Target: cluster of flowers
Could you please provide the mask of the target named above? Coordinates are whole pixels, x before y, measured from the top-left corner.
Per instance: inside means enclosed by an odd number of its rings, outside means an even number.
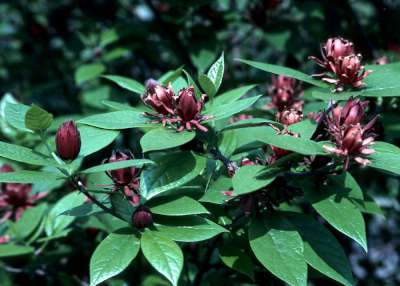
[[[324,81],[336,85],[335,91],[343,91],[345,86],[350,86],[354,88],[359,88],[364,86],[363,79],[369,75],[372,71],[366,71],[364,67],[361,63],[362,59],[361,54],[356,54],[355,52],[353,43],[340,37],[334,37],[327,40],[325,44],[321,45],[321,51],[322,59],[318,59],[317,57],[311,56],[309,58],[325,69],[329,73],[333,73],[333,77],[326,73],[312,75],[320,78]]]
[[[113,180],[113,192],[120,192],[136,209],[132,218],[132,222],[136,227],[141,228],[151,225],[153,221],[150,211],[144,206],[140,206],[141,198],[139,192],[141,169],[133,167],[118,169],[105,172]],[[80,151],[81,145],[80,133],[76,125],[73,121],[67,121],[61,125],[56,134],[56,147],[58,156],[64,160],[73,160],[77,158]],[[102,163],[112,163],[135,159],[130,151],[123,152],[118,151],[114,151],[110,157]]]
[[[209,117],[201,114],[204,105],[205,95],[203,94],[199,100],[196,97],[194,87],[192,86],[180,90],[176,96],[170,84],[166,87],[159,84],[154,80],[148,80],[146,84],[146,92],[143,94],[142,99],[144,103],[152,108],[157,113],[145,113],[146,115],[156,119],[156,122],[162,122],[164,126],[167,124],[174,126],[178,132],[182,132],[184,130],[192,131],[194,127],[206,133],[208,130],[205,126],[200,123],[203,121],[209,119]]]
[[[363,166],[367,165],[370,161],[364,157],[375,152],[371,147],[376,136],[372,131],[372,129],[378,117],[375,117],[365,125],[362,125],[362,122],[365,117],[365,110],[368,105],[368,101],[361,101],[357,99],[350,98],[343,107],[341,106],[337,106],[331,110],[330,114],[326,117],[325,122],[328,131],[334,141],[335,146],[331,146],[325,145],[324,147],[327,151],[344,158],[344,169],[348,168],[351,159],[354,159],[355,161]]]

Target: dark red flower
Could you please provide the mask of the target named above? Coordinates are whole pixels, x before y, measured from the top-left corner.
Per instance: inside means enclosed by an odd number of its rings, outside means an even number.
[[[321,45],[321,50],[322,60],[319,59],[313,56],[310,56],[309,59],[313,60],[319,65],[323,67],[329,71],[334,71],[332,68],[339,57],[345,57],[354,54],[354,48],[353,43],[343,38],[339,37],[334,37],[327,40],[325,44]]]
[[[348,85],[354,88],[359,88],[364,86],[363,79],[369,75],[373,71],[369,70],[367,72],[361,64],[362,58],[360,54],[357,55],[353,54],[348,56],[340,57],[331,65],[331,69],[336,76],[336,78],[326,76],[321,79],[326,82],[336,84],[336,91],[342,91],[346,85]]]
[[[0,222],[10,218],[17,220],[19,220],[24,210],[35,205],[36,201],[42,198],[48,194],[44,193],[31,194],[32,190],[32,186],[30,184],[8,183],[4,183],[1,185],[0,198],[0,210],[2,213],[2,217],[0,220]],[[3,165],[0,170],[0,172],[13,172],[14,170],[11,166],[7,165]]]
[[[362,101],[359,99],[355,99],[355,100],[351,97],[346,103],[342,108],[342,106],[338,106],[332,109],[330,116],[327,117],[328,125],[332,132],[334,132],[338,129],[343,128],[343,126],[350,126],[355,125],[359,123],[364,119],[365,115],[365,110],[368,105],[368,101]]]
[[[277,113],[277,121],[287,126],[293,124],[300,122],[303,118],[303,113],[299,110],[291,108],[292,109],[286,109],[282,111]]]
[[[127,167],[125,168],[108,171],[106,172],[108,176],[112,179],[115,184],[119,187],[127,186],[136,190],[139,188],[139,180],[138,175],[139,177],[140,170],[134,167]],[[129,151],[125,152],[117,151],[113,151],[111,157],[104,162],[111,163],[123,161],[130,160],[134,159],[133,155]]]
[[[268,94],[271,98],[271,103],[268,107],[277,108],[280,112],[286,108],[291,108],[295,104],[297,109],[301,110],[302,106],[302,101],[298,100],[298,98],[301,94],[298,87],[297,82],[294,78],[287,77],[282,75],[277,76],[272,76],[272,84],[268,90]]]
[[[134,226],[137,228],[142,229],[147,227],[153,224],[153,220],[152,215],[150,211],[147,207],[141,206],[134,212],[132,220]]]
[[[144,95],[143,94],[143,99],[144,103],[150,106],[159,114],[165,116],[174,114],[174,93],[171,84],[168,85],[168,87],[164,87],[153,80],[149,80],[146,84],[146,91]]]
[[[56,134],[56,147],[58,155],[64,160],[73,160],[77,158],[80,151],[81,146],[81,142],[79,130],[77,128],[76,124],[72,121],[65,121],[59,128]]]
[[[199,123],[203,120],[206,120],[208,117],[201,115],[201,111],[204,105],[205,95],[202,95],[201,99],[197,101],[195,94],[194,87],[192,86],[180,90],[178,95],[175,99],[176,107],[176,112],[179,117],[178,121],[181,125],[178,129],[178,131],[182,131],[185,129],[191,131],[193,126],[202,131],[207,132],[208,129],[204,126]]]

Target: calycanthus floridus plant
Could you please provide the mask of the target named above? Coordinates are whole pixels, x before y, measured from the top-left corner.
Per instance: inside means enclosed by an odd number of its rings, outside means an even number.
[[[309,57],[322,69],[319,74],[309,75],[289,68],[247,60],[238,62],[275,74],[265,96],[254,95],[255,85],[247,85],[222,93],[218,92],[223,82],[225,68],[223,55],[211,66],[207,74],[200,74],[196,81],[182,68],[167,73],[158,80],[150,79],[144,84],[122,76],[106,75],[107,79],[141,97],[142,103],[136,107],[110,101],[104,102],[110,111],[85,117],[79,116],[63,122],[39,107],[13,103],[19,111],[20,129],[36,137],[38,145],[32,149],[0,141],[0,157],[9,160],[0,170],[0,207],[2,226],[0,234],[0,256],[39,255],[49,245],[64,237],[73,235],[74,227],[95,229],[101,239],[90,259],[90,285],[95,286],[117,275],[134,264],[134,259],[144,259],[173,285],[199,285],[205,278],[205,266],[212,268],[211,260],[217,260],[250,280],[266,271],[289,285],[307,285],[308,274],[312,268],[343,285],[354,285],[349,261],[336,236],[346,236],[368,251],[363,213],[377,213],[379,208],[361,189],[351,174],[355,169],[372,168],[400,175],[400,152],[396,146],[379,141],[378,114],[371,114],[367,97],[385,96],[386,82],[378,80],[388,74],[399,74],[398,64],[362,66],[362,58],[351,41],[339,37],[328,39],[321,47],[321,57]],[[133,129],[143,135],[136,145],[112,151],[95,166],[86,166],[85,158],[110,145],[122,133]],[[48,200],[52,190],[66,185],[70,189],[59,201]],[[202,260],[189,266],[184,258],[188,249],[202,255]]]

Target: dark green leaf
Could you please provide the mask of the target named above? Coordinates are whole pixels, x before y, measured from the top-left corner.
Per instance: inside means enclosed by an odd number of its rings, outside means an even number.
[[[23,239],[28,237],[39,225],[47,209],[47,204],[41,204],[32,208],[26,209],[19,220],[10,227],[13,234],[19,239]]]
[[[254,165],[250,166],[246,166],[240,167],[238,171],[235,174],[232,180],[233,188],[234,190],[233,195],[241,195],[250,193],[258,190],[268,185],[273,182],[278,174],[279,169],[272,169],[262,165]]]
[[[141,238],[141,248],[144,255],[149,263],[159,272],[164,276],[175,286],[178,284],[178,280],[182,270],[183,266],[183,254],[181,250],[177,244],[173,241],[165,237],[160,235],[156,232],[146,229]]]
[[[162,150],[177,147],[189,142],[194,139],[196,133],[192,131],[192,132],[185,131],[183,132],[177,132],[176,130],[164,128],[163,126],[159,128],[150,130],[150,131],[144,134],[140,141],[140,144],[142,148],[143,152],[147,152],[151,151]]]
[[[254,266],[252,262],[251,257],[247,254],[245,250],[241,248],[233,241],[229,241],[229,242],[225,244],[220,250],[220,257],[224,264],[229,267],[241,273],[246,275],[252,279],[254,279]]]
[[[372,148],[375,150],[375,153],[369,156],[371,163],[369,166],[377,169],[400,175],[400,148],[397,147],[388,143],[382,142],[375,142]]]
[[[112,277],[116,276],[129,266],[129,265],[138,254],[140,247],[140,242],[136,235],[124,229],[110,234],[97,246],[90,260],[90,286],[95,286]]]
[[[28,246],[24,246],[12,244],[0,244],[0,257],[8,257],[24,255],[30,254],[34,252],[34,248]]]
[[[95,64],[89,64],[83,65],[78,68],[75,73],[75,81],[77,85],[81,85],[85,82],[96,78],[100,76],[105,70],[105,66],[101,64],[93,63]]]
[[[200,203],[193,199],[184,195],[183,197],[163,197],[157,198],[151,201],[149,205],[151,212],[156,214],[170,216],[179,216],[188,215],[203,214],[207,214],[208,212]]]
[[[297,79],[301,81],[306,82],[310,84],[315,86],[324,88],[328,87],[328,85],[322,81],[320,80],[315,79],[309,75],[293,69],[282,66],[269,64],[254,61],[239,59],[237,60],[241,62],[261,70],[275,74],[279,75],[283,75]]]
[[[86,216],[98,213],[102,213],[103,211],[102,209],[93,203],[85,203],[85,204],[77,206],[63,212],[61,215],[73,216],[77,217]]]
[[[115,83],[119,86],[125,89],[140,95],[144,93],[145,91],[145,87],[140,83],[135,80],[128,78],[120,76],[114,75],[104,75],[106,76],[101,76]]]
[[[210,99],[211,100],[213,100],[213,98],[217,91],[215,86],[214,84],[209,77],[206,76],[208,75],[201,74],[198,76],[198,80],[201,87],[205,92]]]
[[[86,174],[102,172],[121,169],[129,167],[141,167],[147,164],[154,164],[154,162],[150,160],[144,159],[133,159],[131,160],[127,160],[109,163],[106,163],[86,169],[80,172],[81,173]]]
[[[236,88],[225,92],[219,95],[214,98],[214,104],[217,105],[221,105],[233,102],[238,100],[243,96],[250,90],[254,88],[256,85],[254,84],[252,85],[248,85]],[[209,104],[210,103],[206,103],[206,108],[208,108]]]
[[[45,110],[35,105],[33,105],[25,114],[25,124],[26,128],[27,128],[34,131],[39,131],[37,132],[43,131],[50,127],[51,124],[53,120],[53,115],[49,113]]]
[[[222,82],[223,77],[224,73],[224,55],[223,51],[221,55],[219,58],[210,68],[207,74],[207,77],[210,79],[214,86],[216,91],[218,91]]]
[[[142,113],[133,111],[117,111],[89,116],[78,121],[78,123],[92,126],[105,129],[114,129],[116,130],[121,129],[125,129],[137,127],[150,127],[151,125],[146,117]]]
[[[224,193],[224,192],[229,191],[232,187],[232,179],[228,177],[221,176],[215,181],[210,183],[210,184],[206,190],[205,189],[205,194],[201,197],[200,201],[203,202],[211,203],[216,204],[222,204],[230,197],[227,197]]]
[[[116,193],[116,192],[112,194],[111,193],[110,198],[112,207],[115,213],[122,217],[126,222],[131,223],[133,214],[135,210],[135,207],[120,193]]]
[[[61,174],[59,174],[48,172],[34,171],[22,170],[20,171],[11,172],[5,173],[0,173],[0,182],[7,183],[22,183],[26,184],[31,183],[42,183],[44,182],[60,180],[64,178]]]
[[[79,155],[80,156],[84,157],[94,153],[102,149],[112,143],[116,139],[120,132],[116,130],[110,130],[102,129],[86,125],[82,125],[78,127],[80,133],[81,139],[81,147]]]
[[[7,102],[5,106],[4,113],[5,118],[8,123],[12,126],[20,130],[28,132],[33,132],[25,127],[25,116],[27,112],[30,108],[29,106],[22,104],[16,104],[8,102]]]
[[[32,150],[28,148],[16,145],[3,142],[0,141],[0,157],[6,158],[15,161],[26,163],[33,165],[44,166],[53,166],[57,164],[53,159],[47,158],[41,154],[37,153]]]
[[[253,118],[249,119],[244,119],[228,125],[226,126],[222,129],[223,131],[228,130],[243,128],[253,127],[262,126],[267,126],[270,124],[271,124],[275,126],[281,126],[283,125],[279,123],[272,120],[265,119],[261,118]]]
[[[172,219],[171,217],[165,218],[158,218],[157,223],[155,226],[157,230],[162,235],[176,241],[185,242],[193,242],[205,240],[209,239],[228,230],[215,223],[199,216],[186,216],[184,217],[177,217]]]
[[[265,215],[261,218],[253,221],[249,230],[249,237],[250,245],[255,255],[262,265],[279,278],[290,285],[297,286],[307,286],[307,266],[303,254],[303,243],[301,237],[296,229],[281,215],[276,213],[272,215]]]

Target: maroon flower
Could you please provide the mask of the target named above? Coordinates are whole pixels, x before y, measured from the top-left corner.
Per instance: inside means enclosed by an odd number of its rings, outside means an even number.
[[[64,160],[72,160],[76,159],[80,151],[81,145],[80,133],[77,127],[73,121],[65,121],[59,128],[56,134],[56,147],[58,155]]]
[[[353,54],[354,50],[353,43],[343,38],[339,37],[335,37],[333,38],[329,38],[324,45],[321,45],[321,50],[322,60],[319,59],[313,56],[310,56],[309,59],[313,60],[319,65],[330,71],[334,72],[333,68],[332,68],[335,64],[336,60],[340,57],[345,57]]]
[[[377,116],[364,126],[361,125],[361,121],[363,120],[368,102],[363,102],[357,99],[353,100],[351,97],[346,104],[342,107],[339,106],[334,108],[326,119],[327,130],[334,140],[334,146],[325,145],[324,147],[327,151],[335,154],[345,159],[344,165],[344,169],[347,169],[349,165],[350,159],[354,158],[355,161],[362,165],[367,165],[370,161],[364,157],[371,154],[375,151],[370,148],[374,141],[376,135],[371,132],[371,130],[377,120]]]
[[[353,86],[351,87],[355,88],[359,88],[364,86],[363,79],[369,75],[372,71],[368,70],[367,72],[361,64],[362,58],[360,54],[357,55],[353,54],[348,56],[340,57],[331,65],[331,69],[335,74],[337,78],[332,78],[327,76],[323,77],[322,80],[336,85],[336,91],[342,91],[345,85]]]
[[[272,76],[272,84],[268,90],[268,94],[271,98],[271,103],[266,107],[271,108],[277,108],[280,112],[286,108],[290,108],[296,105],[296,108],[302,110],[302,101],[298,100],[298,97],[302,94],[299,92],[299,88],[295,79],[281,75],[278,76]]]
[[[0,220],[0,222],[5,220],[11,218],[15,220],[19,220],[25,210],[35,205],[36,201],[42,198],[48,194],[44,193],[31,194],[32,190],[32,186],[30,184],[8,183],[1,184],[0,201],[0,210],[2,213],[2,217]],[[8,165],[3,165],[0,170],[0,172],[12,172],[14,171],[12,167]]]
[[[0,236],[0,244],[4,244],[8,243],[11,239],[9,235],[2,235],[4,236]]]
[[[132,221],[134,226],[137,228],[142,229],[147,227],[153,224],[153,220],[152,215],[150,211],[147,207],[143,206],[140,206],[135,212],[133,215]]]
[[[179,117],[177,121],[182,125],[178,129],[179,132],[183,131],[186,127],[187,130],[191,131],[193,126],[202,131],[206,132],[209,130],[204,126],[199,123],[208,117],[201,115],[201,111],[204,105],[205,95],[203,95],[199,101],[196,99],[195,92],[193,86],[179,90],[179,95],[175,98],[176,108],[176,112]]]
[[[124,187],[126,186],[135,190],[139,190],[139,178],[140,170],[134,167],[127,167],[125,168],[108,171],[106,172],[109,177],[113,180],[117,187]],[[129,160],[135,159],[130,151],[125,152],[117,151],[113,151],[111,157],[104,162],[111,163]]]
[[[277,121],[287,126],[293,124],[300,122],[303,118],[303,113],[300,111],[296,109],[290,108],[292,109],[286,109],[282,111],[277,113]]]
[[[153,80],[149,80],[146,84],[146,91],[144,95],[143,94],[143,99],[144,103],[150,106],[159,114],[165,116],[174,114],[174,93],[171,84],[169,83],[168,87],[164,87]]]

